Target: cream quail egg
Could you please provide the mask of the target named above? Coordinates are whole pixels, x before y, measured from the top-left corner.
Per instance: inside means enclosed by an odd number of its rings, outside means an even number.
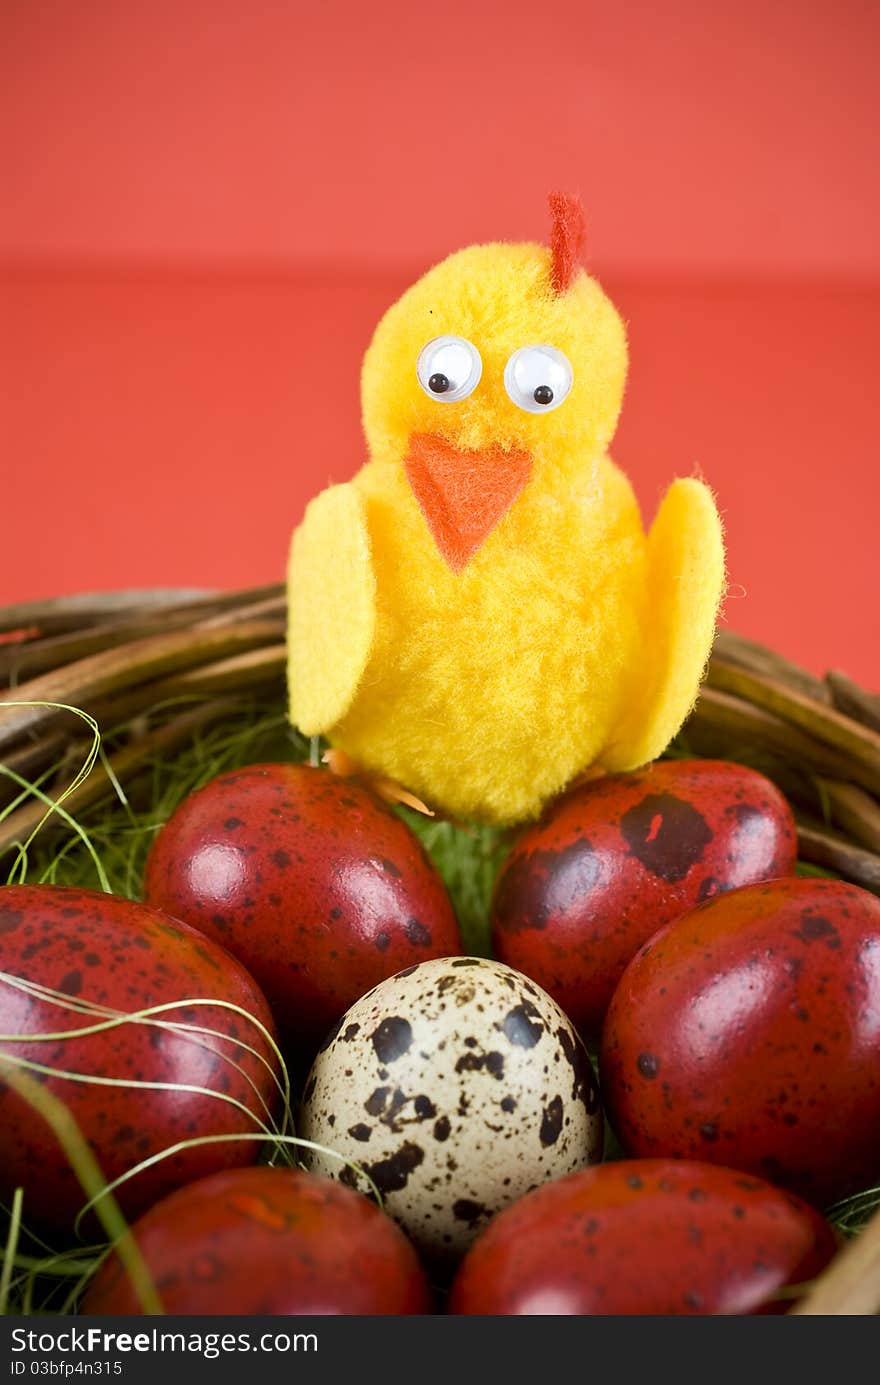
[[[450,1260],[461,1254],[497,1211],[535,1187],[602,1159],[603,1126],[597,1087],[589,1058],[570,1021],[547,994],[521,973],[494,961],[470,956],[425,961],[386,979],[355,1003],[323,1044],[305,1085],[300,1135],[345,1159],[306,1149],[303,1156],[311,1168],[366,1191],[369,1187],[352,1165],[361,1167],[379,1190],[387,1210],[431,1260]]]

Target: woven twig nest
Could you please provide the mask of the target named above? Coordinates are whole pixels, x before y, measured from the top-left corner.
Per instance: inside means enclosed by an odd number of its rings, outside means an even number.
[[[134,795],[157,760],[171,761],[209,728],[240,720],[246,707],[284,708],[285,598],[281,585],[233,593],[155,590],[72,597],[0,608],[0,790],[0,856],[11,856],[44,823],[40,836],[65,825],[46,808],[63,795],[65,813],[80,820],[122,791]],[[758,768],[777,783],[796,808],[800,861],[880,894],[880,699],[837,671],[819,679],[768,649],[726,631],[718,636],[700,699],[672,752],[733,760]],[[880,1221],[876,1216],[796,1311],[819,1312],[874,1312],[880,1308]],[[75,707],[99,725],[105,752],[84,780],[80,772],[95,738],[87,722],[64,709]]]

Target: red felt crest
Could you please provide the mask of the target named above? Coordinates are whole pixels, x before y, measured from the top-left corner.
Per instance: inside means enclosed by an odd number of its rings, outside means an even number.
[[[584,210],[579,198],[570,194],[555,192],[548,195],[552,221],[550,244],[552,255],[551,279],[554,291],[559,296],[569,288],[580,263],[586,233]]]

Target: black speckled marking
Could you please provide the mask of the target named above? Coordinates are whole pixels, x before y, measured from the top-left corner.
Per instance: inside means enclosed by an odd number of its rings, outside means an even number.
[[[358,1123],[349,1128],[348,1133],[352,1138],[360,1142],[366,1142],[371,1138],[372,1128],[364,1123]]]
[[[806,943],[817,941],[824,942],[830,950],[839,950],[841,946],[840,934],[832,922],[826,917],[815,914],[805,909],[801,917],[801,926],[796,935]]]
[[[487,1209],[483,1204],[469,1199],[457,1199],[452,1208],[454,1219],[466,1222],[472,1228],[476,1222],[487,1215]]]
[[[714,834],[705,819],[691,804],[671,793],[648,794],[624,814],[620,822],[621,831],[633,855],[654,875],[670,883],[683,879],[694,865],[702,859]]]
[[[361,1025],[356,1022],[349,1023],[341,1035],[341,1041],[347,1043],[352,1041],[360,1031]]]
[[[508,1012],[501,1024],[501,1029],[511,1044],[526,1049],[531,1049],[536,1045],[544,1031],[544,1027],[539,1018],[539,1012],[529,1000],[523,1000],[520,1004]]]
[[[380,931],[376,936],[374,942],[375,947],[380,951],[383,952],[388,949],[390,942],[390,937],[388,933],[384,931]]]
[[[580,1039],[566,1028],[561,1025],[556,1031],[556,1036],[563,1053],[571,1068],[573,1076],[572,1099],[581,1101],[590,1116],[599,1110],[599,1093],[591,1062]]]
[[[405,1018],[393,1016],[383,1020],[370,1037],[378,1059],[382,1064],[395,1062],[409,1051],[413,1038],[411,1026]]]
[[[0,908],[0,934],[8,933],[17,929],[24,919],[23,911],[12,909],[4,906]]]
[[[557,1094],[544,1109],[540,1130],[540,1140],[542,1145],[550,1146],[556,1143],[562,1128],[563,1114],[563,1105],[562,1098]]]
[[[448,1116],[444,1115],[437,1119],[433,1128],[433,1134],[435,1139],[441,1143],[448,1139],[451,1129],[451,1124]]]
[[[505,932],[517,932],[525,929],[544,930],[554,913],[574,907],[582,908],[599,883],[602,873],[602,860],[588,838],[582,836],[558,850],[537,850],[521,855],[515,851],[500,876],[493,908],[495,920]]]
[[[637,1067],[640,1074],[647,1079],[652,1079],[656,1077],[660,1069],[660,1060],[653,1054],[645,1052],[638,1055],[637,1063]]]
[[[429,946],[432,940],[432,936],[429,930],[418,918],[410,917],[404,926],[404,931],[409,942],[415,946]]]
[[[246,824],[240,818],[233,816],[226,818],[224,825],[225,830],[234,831],[244,826]]]
[[[501,1080],[504,1074],[504,1057],[500,1052],[491,1051],[485,1054],[477,1054],[470,1052],[462,1055],[456,1062],[455,1069],[457,1073],[486,1070],[495,1080]]]
[[[57,989],[62,992],[71,996],[75,996],[81,993],[83,982],[83,976],[80,970],[76,969],[67,973],[58,984]]]
[[[411,1142],[407,1141],[392,1155],[385,1159],[364,1167],[381,1193],[385,1194],[402,1190],[407,1184],[410,1174],[423,1163],[425,1155],[421,1147]]]
[[[501,1109],[507,1113],[511,1113],[516,1109],[517,1103],[516,1099],[512,1096],[507,1095],[500,1102]]]
[[[292,859],[288,852],[280,848],[272,852],[271,859],[279,870],[284,870],[290,866]]]
[[[384,1107],[381,1117],[382,1122],[395,1133],[399,1133],[403,1128],[406,1122],[398,1120],[399,1113],[406,1107],[409,1099],[400,1088],[396,1088],[393,1092],[389,1103]]]
[[[391,1088],[387,1086],[383,1086],[375,1089],[366,1100],[364,1104],[364,1108],[371,1116],[378,1116],[384,1111]]]

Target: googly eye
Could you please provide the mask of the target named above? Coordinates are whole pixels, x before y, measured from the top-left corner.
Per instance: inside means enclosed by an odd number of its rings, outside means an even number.
[[[419,354],[416,367],[419,383],[427,395],[440,402],[453,403],[462,400],[472,393],[479,382],[482,372],[482,360],[476,347],[464,338],[445,334],[427,343]]]
[[[562,351],[550,345],[541,344],[520,348],[508,359],[504,376],[505,389],[512,402],[525,411],[533,413],[547,413],[560,406],[569,394],[573,381],[572,365]]]

